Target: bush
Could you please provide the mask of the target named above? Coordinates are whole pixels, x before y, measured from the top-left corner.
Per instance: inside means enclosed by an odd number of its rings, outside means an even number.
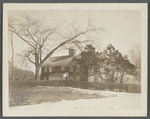
[[[20,80],[16,81],[10,81],[10,84],[9,85],[14,88],[20,87],[24,88],[22,87],[27,87],[44,86],[67,86],[76,88],[91,89],[98,90],[102,90],[119,91],[124,91],[130,93],[141,93],[141,86],[137,84],[115,84],[109,83],[109,84],[93,82],[80,81],[76,81],[70,80],[69,81],[65,80],[54,81],[44,80],[37,81],[35,80]]]
[[[128,92],[131,93],[141,93],[141,86],[136,84],[129,84],[128,87]]]

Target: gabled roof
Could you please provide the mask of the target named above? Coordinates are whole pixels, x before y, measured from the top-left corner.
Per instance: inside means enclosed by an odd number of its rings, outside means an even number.
[[[45,66],[50,66],[54,67],[55,66],[65,66],[69,64],[70,62],[71,64],[71,62],[73,58],[74,57],[66,56],[59,56],[57,57],[51,57],[42,65]]]

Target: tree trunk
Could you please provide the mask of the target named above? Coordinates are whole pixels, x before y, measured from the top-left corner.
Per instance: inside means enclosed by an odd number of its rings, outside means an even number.
[[[39,52],[39,57],[41,63],[42,60],[42,47],[40,45]]]
[[[40,70],[41,68],[39,64],[39,53],[38,48],[36,48],[35,59],[35,80],[40,80],[40,72],[41,74]]]
[[[106,71],[105,75],[106,79],[105,77],[105,83],[109,83],[110,81],[109,80],[109,76],[107,75],[109,75]]]
[[[114,76],[114,81],[115,83],[118,79],[118,70],[116,76]]]
[[[35,68],[36,68],[35,71],[35,80],[40,80],[41,68],[40,66],[36,65]]]
[[[120,80],[120,84],[123,84],[123,80],[124,72],[123,72]]]
[[[115,74],[114,70],[112,70],[111,81],[113,84],[114,82],[114,72]]]
[[[89,82],[88,81],[88,77],[89,71],[88,66],[85,66],[85,81]]]
[[[86,76],[85,81],[85,88],[88,89],[88,78],[89,70],[87,65],[85,72],[85,78]]]
[[[12,59],[11,63],[12,61],[12,68],[11,66],[12,70],[11,68],[12,73],[12,77],[11,77],[13,81],[14,79],[14,53],[13,40],[13,33],[11,33],[11,44],[12,52],[12,56],[11,61]]]
[[[104,80],[102,76],[101,70],[100,72],[99,70],[99,75],[103,83]]]
[[[123,88],[123,82],[124,70],[121,76],[120,83],[119,93],[120,92],[121,92]]]

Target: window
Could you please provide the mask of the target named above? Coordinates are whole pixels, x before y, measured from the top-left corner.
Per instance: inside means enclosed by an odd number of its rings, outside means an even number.
[[[47,72],[47,67],[45,67],[45,72]]]
[[[61,69],[61,67],[54,67],[52,68],[53,74],[55,72],[56,73],[60,73]]]
[[[64,70],[67,72],[69,72],[70,68],[69,70],[69,66],[66,66],[65,68],[64,66]]]
[[[70,66],[70,72],[73,72],[73,66]]]
[[[52,72],[52,67],[49,67],[49,72]]]
[[[64,66],[61,66],[61,71],[64,71]]]

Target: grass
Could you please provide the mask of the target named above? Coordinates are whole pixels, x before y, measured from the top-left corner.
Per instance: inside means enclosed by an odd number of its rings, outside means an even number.
[[[10,86],[10,90],[9,97],[10,95],[9,101],[10,107],[17,106],[27,105],[38,104],[45,102],[57,102],[63,100],[70,100],[85,99],[98,98],[102,98],[102,96],[97,94],[91,94],[83,93],[78,91],[74,91],[74,89],[72,89],[65,87],[59,87],[45,86],[27,87],[14,87]]]
[[[35,104],[39,104],[43,102],[57,102],[63,100],[70,100],[83,99],[98,98],[102,98],[103,96],[96,94],[90,94],[84,93],[80,91],[74,91],[74,89],[68,88],[67,86],[79,88],[85,88],[85,84],[83,81],[82,83],[75,81],[77,82],[72,82],[67,84],[67,82],[66,81],[66,85],[64,81],[33,81],[35,80],[22,81],[18,80],[20,81],[10,81],[9,84],[9,97],[10,95],[9,102],[10,106],[18,106]],[[119,85],[116,84],[112,85],[97,83],[88,83],[88,89],[95,90],[104,90],[108,89],[111,90],[115,89],[119,89]],[[128,90],[125,92],[135,93],[139,93],[140,91],[140,87],[137,85],[124,85],[122,86],[124,90]],[[67,87],[63,87],[64,86],[65,86]]]

